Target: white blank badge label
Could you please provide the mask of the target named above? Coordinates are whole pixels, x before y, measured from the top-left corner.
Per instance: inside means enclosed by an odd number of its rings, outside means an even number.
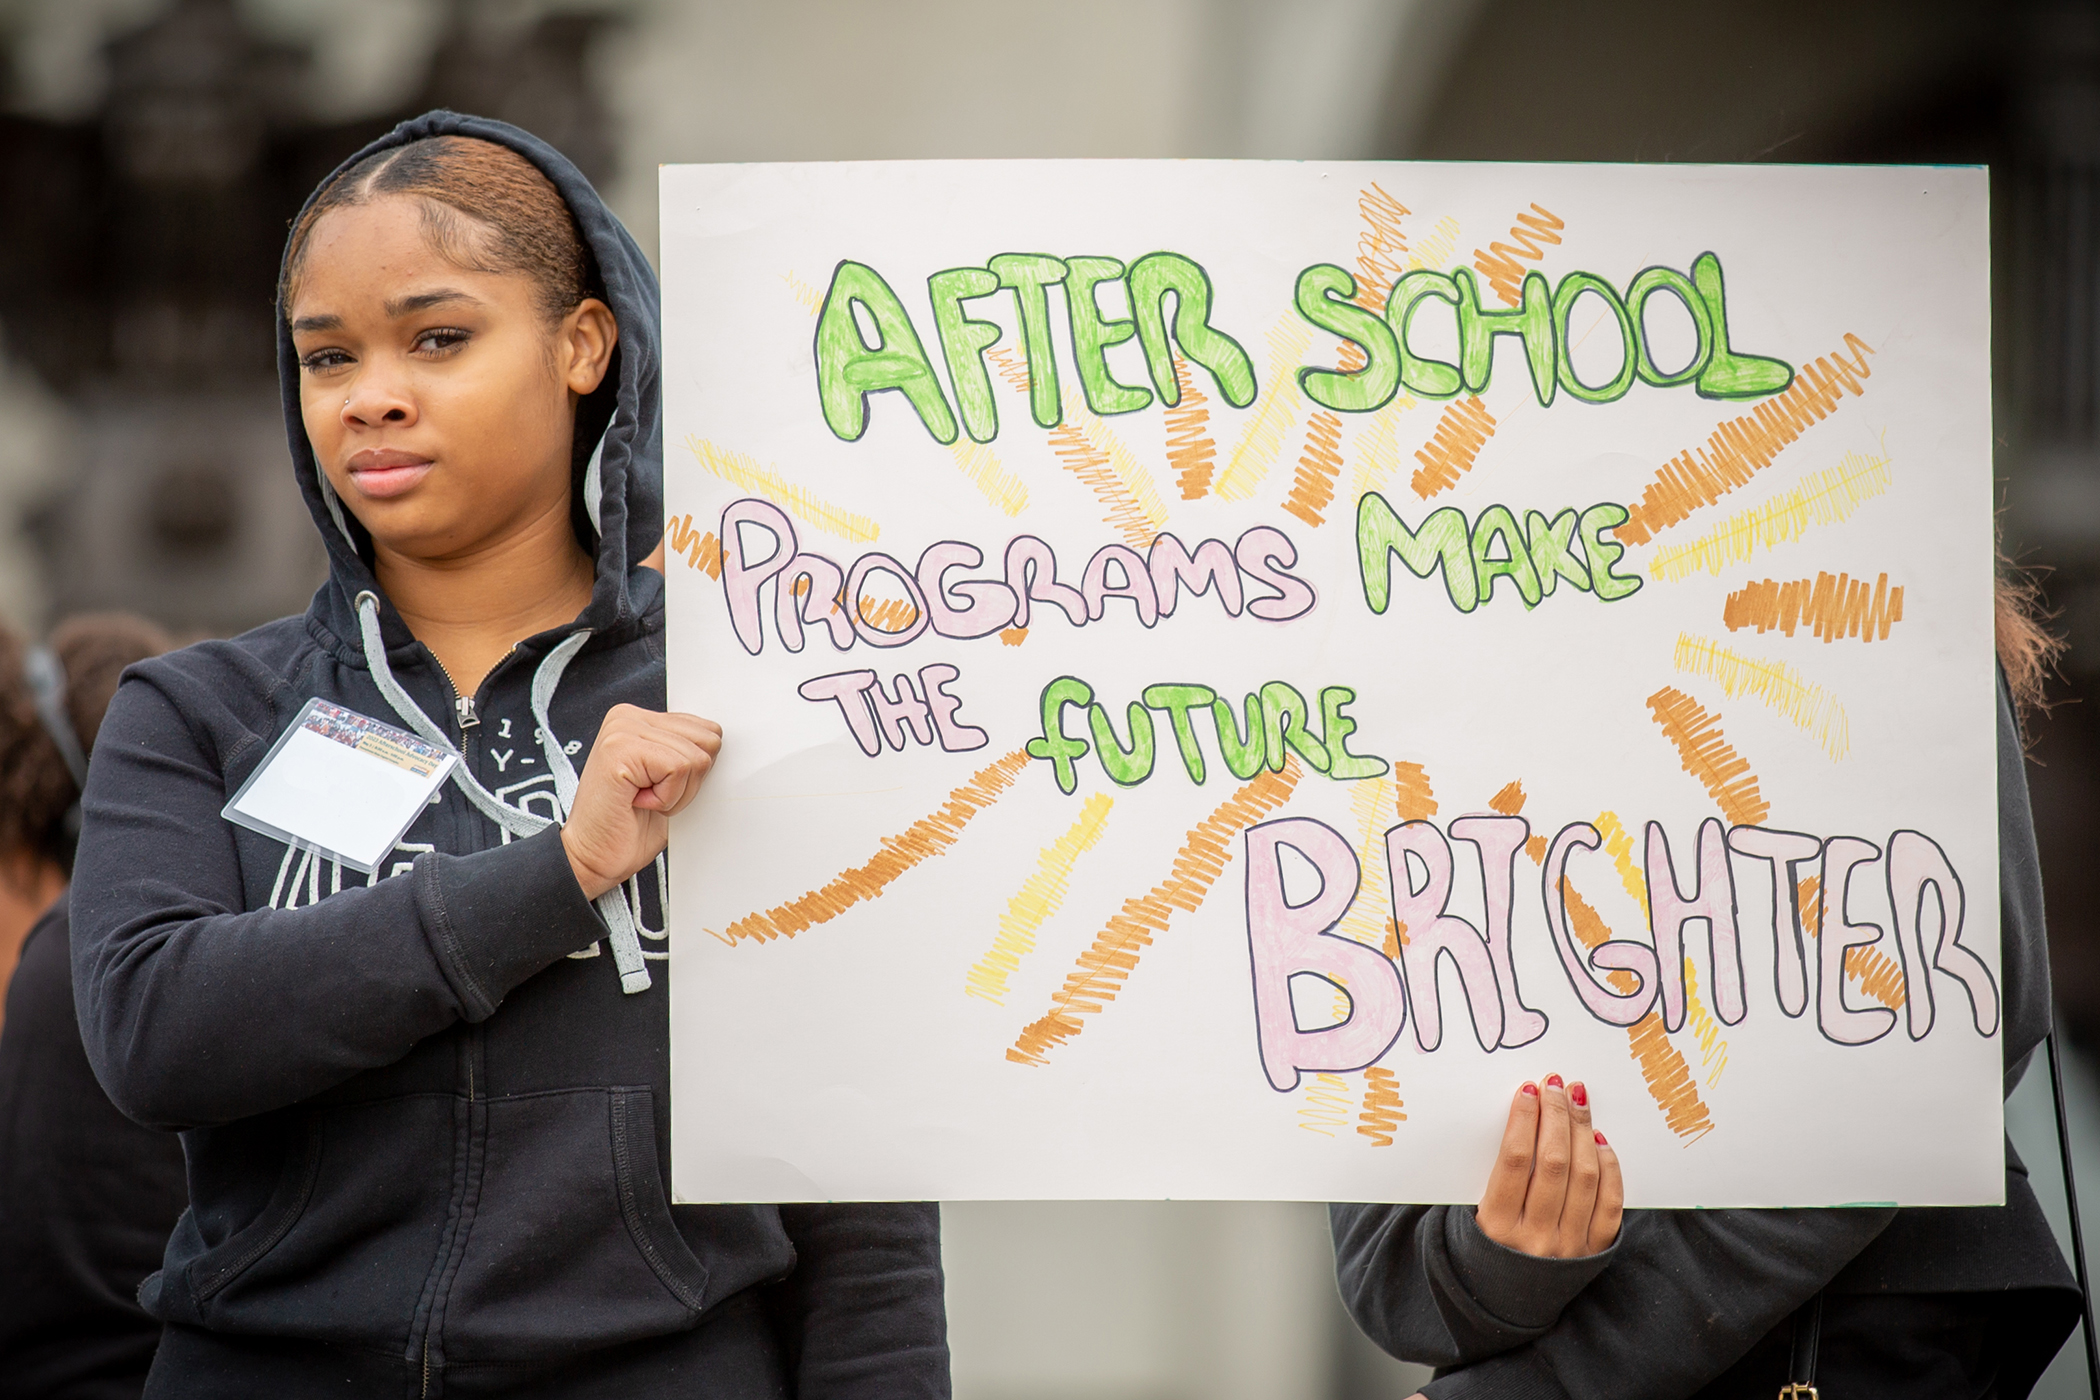
[[[458,761],[456,755],[403,731],[329,702],[311,699],[291,728],[223,812],[229,820],[315,849],[369,875],[406,831]]]

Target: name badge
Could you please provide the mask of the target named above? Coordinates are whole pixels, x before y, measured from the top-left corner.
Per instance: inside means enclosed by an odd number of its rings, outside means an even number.
[[[370,876],[432,798],[458,761],[458,755],[413,734],[317,697],[310,699],[254,772],[222,810],[224,819],[312,851]]]

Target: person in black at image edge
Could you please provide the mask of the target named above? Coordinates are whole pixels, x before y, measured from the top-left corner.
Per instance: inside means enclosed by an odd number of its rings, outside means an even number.
[[[408,122],[345,163],[294,226],[280,299],[279,360],[293,463],[331,564],[308,612],[225,642],[205,642],[133,668],[111,706],[87,792],[73,908],[74,970],[87,1055],[114,1102],[135,1119],[183,1132],[192,1198],[140,1300],[166,1327],[148,1396],[479,1395],[946,1398],[950,1388],[935,1204],[670,1205],[662,825],[704,775],[719,730],[665,709],[662,576],[639,563],[659,545],[662,518],[658,286],[646,259],[573,165],[535,138],[500,122],[438,111]],[[462,765],[371,878],[220,818],[220,809],[313,696],[460,748]],[[539,613],[490,647],[486,619],[448,617],[444,600],[465,538],[492,558],[549,560],[514,591]],[[549,181],[583,242],[545,214]],[[545,421],[573,414],[545,451]]]
[[[186,1199],[183,1155],[176,1137],[139,1126],[117,1112],[95,1081],[81,1044],[72,988],[66,902],[61,893],[28,931],[6,990],[4,1025],[0,1025],[0,1400],[137,1400],[162,1329],[135,1301],[138,1283],[155,1268]],[[78,829],[78,781],[123,668],[168,648],[167,636],[142,618],[110,614],[75,617],[55,628],[47,646],[33,650],[0,626],[0,850],[26,843],[33,857],[61,880],[71,872]]]

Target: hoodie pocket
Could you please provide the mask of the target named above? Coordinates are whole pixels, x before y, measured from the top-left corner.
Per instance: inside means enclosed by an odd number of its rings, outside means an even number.
[[[437,1330],[447,1362],[542,1357],[659,1335],[691,1326],[705,1305],[708,1273],[673,1225],[658,1163],[652,1094],[646,1089],[611,1088],[550,1092],[488,1100],[485,1159],[473,1207],[474,1218]]]

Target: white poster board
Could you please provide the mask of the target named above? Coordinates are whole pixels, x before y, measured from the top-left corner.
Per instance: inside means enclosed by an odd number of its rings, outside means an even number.
[[[672,835],[673,1181],[679,1200],[1172,1197],[1459,1201],[1477,1198],[1514,1087],[1554,1072],[1586,1082],[1638,1206],[1995,1203],[2002,1191],[1985,173],[1976,169],[1012,161],[667,167],[662,173],[670,703],[725,725],[720,762]]]

